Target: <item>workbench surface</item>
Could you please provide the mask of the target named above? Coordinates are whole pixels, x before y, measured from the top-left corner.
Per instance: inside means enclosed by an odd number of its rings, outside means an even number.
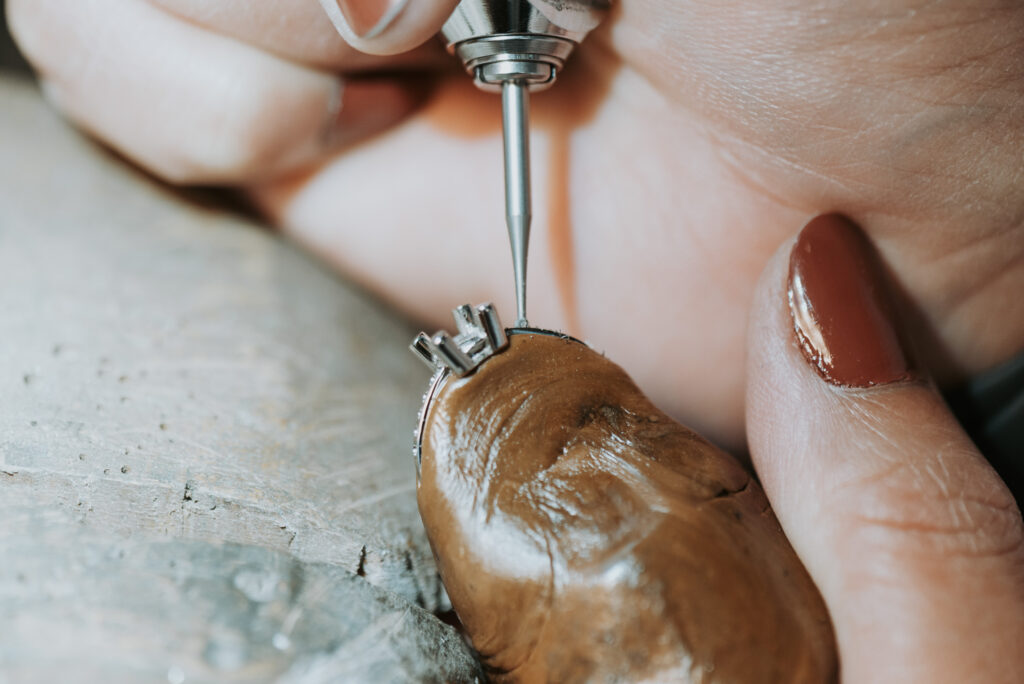
[[[0,77],[0,406],[0,681],[372,681],[471,680],[480,673],[460,637],[431,613],[447,606],[417,514],[410,436],[428,371],[406,350],[414,329],[265,229],[224,210],[206,206],[155,183],[68,127],[45,105],[30,80]]]

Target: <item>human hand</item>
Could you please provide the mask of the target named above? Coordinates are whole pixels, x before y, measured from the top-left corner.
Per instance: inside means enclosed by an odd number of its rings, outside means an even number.
[[[835,215],[816,218],[793,240],[787,241],[769,262],[756,290],[748,338],[747,430],[752,458],[780,523],[821,593],[832,617],[844,682],[1020,682],[1024,672],[1024,522],[1012,495],[950,414],[934,386],[901,345],[902,332],[877,253],[856,227]]]
[[[964,433],[904,344],[899,315],[879,256],[859,228],[835,214],[818,217],[772,257],[755,291],[749,338],[747,425],[751,452],[778,522],[759,486],[729,457],[658,412],[614,363],[570,340],[528,335],[512,335],[510,347],[464,378],[449,377],[433,389],[424,409],[417,494],[421,515],[450,598],[484,666],[501,681],[584,681],[833,682],[837,652],[844,682],[1020,682],[1024,668],[1024,522],[1010,492]],[[811,576],[805,573],[778,526],[779,521]]]
[[[858,220],[897,272],[924,362],[942,383],[987,368],[1024,347],[1024,239],[1019,223],[1024,197],[1017,170],[1024,146],[1019,32],[1024,10],[991,2],[806,3],[680,3],[669,0],[626,1],[580,48],[553,90],[534,98],[535,225],[530,264],[531,320],[593,340],[627,368],[660,405],[723,444],[736,447],[743,440],[744,332],[756,278],[771,252],[810,215],[838,209]],[[170,21],[143,0],[72,2],[10,2],[11,25],[30,58],[51,80],[53,97],[74,119],[147,167],[176,182],[220,182],[240,185],[286,231],[406,311],[441,322],[454,302],[492,300],[512,311],[511,271],[502,217],[498,104],[493,96],[474,92],[461,73],[443,82],[429,105],[393,131],[323,162],[322,120],[337,82],[327,71],[437,64],[436,49],[379,60],[359,56],[337,39],[312,3],[294,3],[291,14],[267,3],[220,4],[216,12],[201,12],[204,3],[164,0],[158,4],[190,19]],[[348,86],[342,145],[397,120],[413,106],[409,91],[392,78]],[[391,27],[358,47],[380,53],[407,49],[437,30],[453,3],[412,0]],[[294,65],[288,58],[327,67],[320,71]],[[195,24],[236,36],[226,40]]]
[[[409,8],[376,43],[398,56],[372,56],[345,43],[321,7],[311,0],[209,3],[198,0],[8,1],[9,24],[17,42],[37,70],[45,93],[72,120],[160,178],[179,184],[216,184],[246,187],[260,181],[275,180],[321,161],[397,122],[423,98],[423,74],[440,65],[451,66],[438,44],[424,42],[457,0],[438,1]]]

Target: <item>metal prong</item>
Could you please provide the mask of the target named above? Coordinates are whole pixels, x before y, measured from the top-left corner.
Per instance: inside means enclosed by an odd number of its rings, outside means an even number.
[[[474,312],[477,323],[484,333],[491,349],[495,352],[499,351],[505,347],[508,343],[508,339],[499,317],[495,308],[492,303],[486,303],[478,306]]]
[[[426,333],[420,332],[410,346],[410,349],[433,370],[437,369],[438,361],[435,353],[437,349]]]
[[[527,327],[526,306],[526,280],[527,258],[531,219],[531,202],[529,144],[529,85],[523,80],[509,80],[502,83],[503,132],[504,152],[506,219],[513,261],[517,307],[517,327]]]
[[[470,357],[461,350],[453,338],[452,338],[445,332],[441,331],[436,333],[433,339],[433,343],[436,347],[441,361],[453,372],[460,376],[465,374],[474,368],[474,364]]]
[[[464,304],[453,310],[453,316],[457,329],[460,334],[465,334],[474,332],[475,322],[473,319],[473,311],[469,304]]]

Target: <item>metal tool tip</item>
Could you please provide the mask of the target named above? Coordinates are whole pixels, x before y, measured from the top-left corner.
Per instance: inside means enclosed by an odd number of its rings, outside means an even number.
[[[529,241],[531,218],[530,164],[529,153],[529,86],[523,82],[507,81],[503,86],[503,136],[504,146],[506,219],[512,254],[517,310],[517,325],[526,321],[526,286],[527,254]]]

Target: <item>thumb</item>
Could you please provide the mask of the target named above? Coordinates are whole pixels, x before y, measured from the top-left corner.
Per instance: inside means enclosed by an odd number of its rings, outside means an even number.
[[[390,55],[408,51],[422,44],[439,32],[457,4],[459,0],[320,0],[321,5],[344,39],[355,48],[363,52],[380,55]]]
[[[749,331],[747,426],[752,459],[782,525],[822,593],[833,619],[845,682],[1024,682],[1024,526],[1013,496],[957,424],[932,386],[913,370],[903,350],[879,257],[862,232],[845,218],[831,215],[818,217],[774,257],[760,280]]]

